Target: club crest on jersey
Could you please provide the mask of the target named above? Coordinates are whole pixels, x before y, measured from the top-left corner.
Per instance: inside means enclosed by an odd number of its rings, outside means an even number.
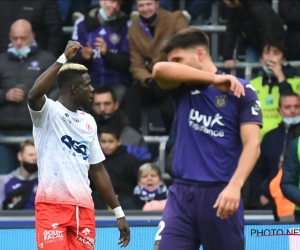
[[[93,129],[91,125],[88,123],[86,125],[87,130],[89,133],[93,133]]]
[[[226,106],[227,101],[226,96],[216,96],[216,100],[215,103],[216,107],[220,107],[218,108]]]
[[[120,36],[118,34],[114,33],[110,35],[109,38],[112,44],[116,44],[119,43],[120,39]]]

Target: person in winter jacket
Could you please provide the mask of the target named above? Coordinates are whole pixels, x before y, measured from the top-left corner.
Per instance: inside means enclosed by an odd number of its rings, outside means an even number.
[[[27,105],[27,96],[35,80],[49,67],[57,60],[51,53],[41,50],[35,39],[35,35],[32,30],[31,24],[27,20],[21,19],[13,23],[9,34],[11,43],[9,44],[7,52],[0,54],[0,116],[3,118],[0,123],[0,136],[28,136],[32,134],[32,123]],[[18,165],[16,156],[18,152],[18,146],[10,145],[0,144],[0,156],[6,156],[1,158],[0,167],[0,174],[7,174],[14,170]],[[47,94],[49,98],[56,100],[58,96],[58,88],[54,82],[50,90]]]
[[[124,202],[124,209],[133,209],[147,211],[163,211],[165,206],[167,197],[168,189],[164,183],[162,179],[162,175],[161,171],[159,167],[151,163],[146,163],[139,167],[138,177],[138,181],[137,185],[134,189],[133,194],[134,192],[134,198],[128,200]]]
[[[132,191],[138,181],[137,176],[140,164],[141,164],[139,160],[132,155],[127,152],[126,147],[122,145],[122,143],[119,130],[109,125],[106,125],[101,128],[99,132],[99,141],[104,154],[106,158],[103,163],[111,179],[112,184],[115,192],[122,206],[123,201],[129,198],[133,197]],[[93,197],[95,204],[95,209],[103,209],[107,208],[106,204],[98,192],[94,192]]]

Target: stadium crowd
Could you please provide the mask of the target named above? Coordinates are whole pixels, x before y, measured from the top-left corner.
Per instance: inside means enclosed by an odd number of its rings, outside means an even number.
[[[1,0],[0,5],[0,117],[0,138],[32,135],[32,124],[26,102],[27,95],[37,77],[49,67],[63,51],[66,41],[70,39],[78,42],[84,47],[72,62],[81,63],[88,68],[95,91],[91,109],[86,111],[94,117],[98,127],[99,142],[106,157],[104,162],[123,209],[137,209],[147,211],[163,211],[168,192],[168,187],[172,182],[172,161],[176,139],[176,117],[174,113],[173,102],[168,92],[160,88],[152,76],[153,65],[158,62],[167,60],[166,55],[159,52],[163,42],[179,31],[193,24],[199,24],[199,16],[210,16],[212,4],[218,4],[226,22],[226,29],[221,45],[222,49],[223,71],[228,72],[235,69],[240,60],[250,63],[261,62],[261,69],[252,71],[251,86],[255,89],[260,101],[263,118],[263,127],[261,131],[261,155],[242,193],[245,209],[259,209],[272,210],[276,220],[290,219],[294,214],[294,210],[299,211],[299,166],[300,152],[295,141],[300,136],[300,83],[299,70],[287,62],[300,60],[300,0],[279,1],[278,13],[274,11],[270,1],[228,0],[193,0],[185,1],[186,9],[180,9],[179,1],[163,0],[114,0],[110,1],[86,0],[79,1],[67,0],[15,1]],[[0,143],[0,208],[4,210],[34,209],[34,199],[38,180],[36,152],[33,140],[25,140],[20,145]],[[165,150],[165,174],[157,164],[157,150],[143,140],[146,135],[169,136]],[[91,183],[92,194],[96,209],[109,209]],[[144,114],[151,120],[146,122],[163,128],[142,133]],[[47,96],[55,101],[59,93],[55,81]],[[71,36],[63,33],[63,27],[74,25]],[[226,105],[226,101],[221,97],[215,100],[217,106],[221,107]],[[202,124],[204,133],[210,133],[211,129]],[[284,161],[289,161],[289,168],[284,169]],[[244,78],[238,69],[235,76]],[[163,178],[167,172],[170,178]],[[290,144],[294,151],[290,153]],[[295,169],[290,168],[294,163]]]

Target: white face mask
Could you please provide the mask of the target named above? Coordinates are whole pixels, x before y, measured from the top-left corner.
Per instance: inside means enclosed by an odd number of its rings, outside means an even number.
[[[14,46],[11,50],[11,52],[20,58],[26,58],[27,56],[30,52],[31,51],[29,46],[25,46],[19,49],[16,49]]]
[[[287,125],[289,126],[299,124],[300,122],[300,115],[293,117],[283,117],[283,122]]]

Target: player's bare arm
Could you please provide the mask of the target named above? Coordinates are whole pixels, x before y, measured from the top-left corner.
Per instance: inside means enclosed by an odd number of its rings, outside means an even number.
[[[212,84],[216,86],[220,91],[233,93],[235,96],[239,97],[245,95],[244,87],[234,76],[228,75],[219,75],[194,68],[184,64],[173,62],[159,62],[154,65],[152,73],[153,76],[158,83],[161,88],[166,89],[170,89],[177,88],[181,83],[194,84]]]
[[[56,76],[63,64],[64,63],[57,62],[61,60],[58,60],[51,66],[42,74],[37,78],[33,86],[28,95],[28,102],[29,106],[32,110],[39,111],[41,110],[45,102],[45,95],[49,90]],[[76,54],[82,47],[78,42],[73,41],[69,41],[62,56],[62,57],[65,56],[65,60],[62,61],[66,61],[73,58]]]
[[[259,124],[242,124],[240,130],[241,140],[242,138],[243,149],[242,153],[239,159],[238,166],[235,172],[226,188],[221,192],[213,208],[218,208],[217,212],[217,216],[223,219],[227,218],[234,213],[235,213],[238,208],[240,200],[241,194],[241,190],[248,177],[252,171],[259,157],[260,153],[260,128]]]
[[[96,188],[101,195],[112,210],[116,208],[121,206],[120,205],[115,193],[109,176],[103,164],[101,163],[97,163],[99,164],[91,165],[90,167],[89,174]],[[129,244],[130,240],[130,230],[126,220],[125,215],[124,216],[117,219],[117,225],[120,232],[120,240],[118,244],[122,246],[120,247],[125,247]]]

